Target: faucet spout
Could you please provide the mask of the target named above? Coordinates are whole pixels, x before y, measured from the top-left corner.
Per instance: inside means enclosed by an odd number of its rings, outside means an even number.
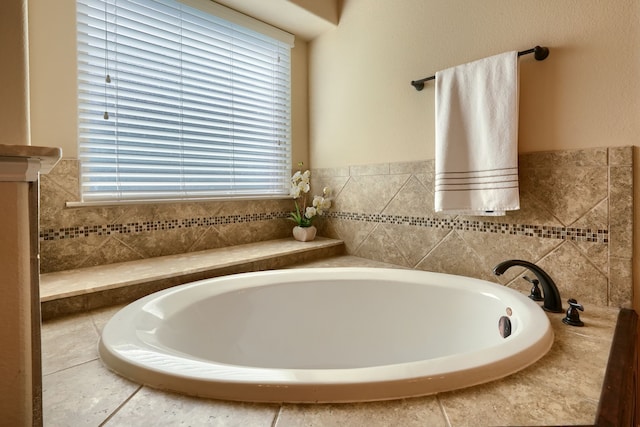
[[[506,270],[513,266],[521,266],[531,270],[537,278],[543,290],[544,302],[542,308],[546,311],[558,313],[563,312],[560,294],[555,283],[547,273],[541,268],[530,262],[522,260],[508,260],[500,263],[493,268],[493,273],[498,276],[504,274]]]

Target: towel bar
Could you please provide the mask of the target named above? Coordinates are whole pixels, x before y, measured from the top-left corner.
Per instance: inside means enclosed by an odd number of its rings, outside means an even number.
[[[530,49],[518,52],[518,57],[524,55],[534,53],[535,60],[541,61],[547,58],[549,54],[549,49],[546,47],[536,46]],[[418,80],[411,81],[411,85],[413,85],[417,91],[421,91],[424,87],[424,83],[431,80],[435,80],[435,75],[428,77]]]

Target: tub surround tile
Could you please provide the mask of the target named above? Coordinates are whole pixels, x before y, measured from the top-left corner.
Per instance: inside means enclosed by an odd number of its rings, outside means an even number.
[[[218,228],[222,240],[226,242],[231,246],[249,244],[253,242],[257,242],[275,239],[280,239],[291,236],[294,223],[285,219],[268,221],[252,221],[244,223],[233,223],[220,225]]]
[[[510,259],[517,259],[528,260],[535,263],[563,243],[561,240],[514,235],[503,233],[493,233],[490,238],[486,238],[483,234],[469,231],[456,231],[456,232],[465,243],[480,259],[483,266],[486,271],[491,273],[494,267],[501,262]],[[501,278],[501,282],[508,281],[517,276],[518,269],[514,268],[508,270]]]
[[[607,293],[608,277],[597,269],[580,251],[572,242],[564,242],[550,253],[534,263],[544,269],[552,278],[556,284],[562,299],[563,308],[567,308],[567,299],[576,298],[580,304],[589,305],[607,306],[609,301]],[[519,278],[524,275],[534,277],[530,271],[523,269],[520,274],[515,275],[506,285],[512,288],[528,294],[532,284]]]
[[[75,196],[66,191],[54,183],[50,180],[46,179],[47,175],[44,175],[41,180],[40,197],[40,230],[55,229],[53,230],[97,224],[108,224],[112,223],[122,216],[125,211],[123,207],[98,207],[76,208],[66,208],[66,201],[75,201]]]
[[[356,256],[383,262],[387,262],[402,266],[411,267],[410,263],[402,254],[402,253],[395,244],[394,240],[386,231],[385,226],[377,225],[358,248],[355,253]]]
[[[516,374],[496,382],[438,395],[453,426],[486,425],[591,425],[594,421],[618,310],[600,307],[587,306],[581,316],[586,326],[581,328],[566,326],[561,320],[565,314],[548,314],[555,333],[554,347],[539,362]]]
[[[324,188],[328,186],[331,190],[331,197],[333,201],[331,209],[335,209],[335,200],[339,197],[345,186],[349,180],[349,176],[321,176],[319,177],[313,176],[313,171],[312,174],[313,178],[311,182],[311,186],[310,195],[318,195],[322,194]]]
[[[407,262],[406,266],[414,267],[430,252],[451,232],[451,230],[436,228],[432,229],[424,227],[414,227],[404,224],[380,224],[378,228],[382,228],[392,240],[394,245],[397,250]],[[377,250],[374,245],[370,250]],[[383,259],[383,261],[388,262],[388,260]]]
[[[201,236],[201,231],[197,228],[192,228],[184,229],[179,229],[150,231],[145,233],[121,234],[118,235],[118,240],[128,247],[134,248],[142,254],[143,258],[149,258],[180,254],[189,252],[189,248],[192,247]]]
[[[620,147],[611,147],[608,149],[609,153],[609,165],[614,166],[633,166],[633,146],[622,146]]]
[[[133,223],[138,222],[142,218],[147,222],[157,222],[177,220],[187,220],[195,218],[222,216],[222,205],[204,202],[202,203],[171,203],[149,204],[132,205],[118,221],[122,223]]]
[[[572,242],[565,242],[549,255],[536,264],[542,268],[552,277],[558,288],[563,301],[563,306],[566,306],[566,299],[574,298],[583,304],[592,304],[606,306],[608,302],[607,288],[608,284],[608,278],[593,266],[576,247]]]
[[[96,259],[100,265],[134,260],[135,259],[189,252],[199,249],[212,249],[217,247],[250,243],[251,242],[278,239],[290,235],[293,224],[285,219],[285,212],[273,213],[173,220],[118,224],[109,224],[87,227],[74,227],[57,230],[41,230],[40,237],[42,259],[41,272],[47,273],[94,265]],[[218,234],[223,239],[219,241],[211,239],[201,240],[204,233],[213,225],[217,226]],[[109,251],[103,251],[101,260],[95,257],[97,248],[102,248],[111,239],[110,246],[122,244],[122,248],[111,247]]]
[[[73,200],[78,197],[77,190],[72,193],[67,191],[57,183],[48,175],[42,175],[40,178],[40,209],[41,213],[40,226],[43,227],[55,226],[57,222],[56,214],[63,210],[67,200]]]
[[[415,266],[416,269],[467,276],[490,281],[496,281],[491,271],[485,268],[481,258],[454,232],[451,232],[429,253]]]
[[[597,407],[597,401],[569,397],[561,393],[554,394],[547,391],[556,387],[546,387],[547,392],[540,392],[546,388],[540,383],[522,375],[516,374],[501,381],[499,385],[491,383],[464,390],[447,394],[440,397],[448,417],[452,426],[478,426],[495,425],[506,426],[511,425],[526,426],[539,425],[543,426],[552,425],[572,425],[577,424],[592,425]]]
[[[376,164],[354,165],[349,167],[349,172],[350,176],[356,176],[379,175],[388,175],[390,172],[390,163],[382,163],[380,164]]]
[[[525,184],[521,182],[520,195],[520,210],[516,211],[508,211],[505,216],[493,218],[493,221],[507,224],[524,224],[532,226],[538,226],[563,228],[562,222],[554,216],[550,209],[549,210],[544,201],[539,201],[534,192],[527,188]],[[467,217],[473,219],[480,221],[486,221],[488,217]],[[585,227],[587,230],[591,227]]]
[[[331,238],[338,238],[334,236],[342,236],[340,240],[344,241],[345,246],[348,253],[354,254],[374,228],[376,224],[367,222],[354,222],[346,220],[332,220],[324,224],[322,230],[322,234]]]
[[[524,257],[536,263],[542,255],[550,259],[564,253],[553,250],[566,241],[572,241],[575,269],[574,280],[589,288],[583,292],[597,295],[608,294],[605,304],[618,305],[627,299],[627,274],[622,274],[621,260],[631,260],[632,226],[632,167],[633,146],[523,154],[519,156],[522,209],[502,217],[471,217],[439,215],[433,211],[433,160],[369,165],[312,170],[312,188],[320,189],[327,184],[334,189],[333,208],[316,223],[320,235],[344,240],[347,253],[365,255],[373,259],[426,269],[456,267],[448,273],[473,273],[472,277],[484,277],[498,258]],[[292,224],[285,219],[292,208],[291,200],[276,200],[176,203],[94,208],[64,208],[64,200],[77,194],[77,159],[60,162],[49,181],[43,180],[41,239],[43,273],[132,260],[146,257],[220,248],[257,241],[288,238]],[[460,240],[447,256],[460,258],[470,253],[472,262],[465,265],[446,259],[446,255],[437,249],[452,230]],[[597,278],[578,276],[595,270]],[[618,259],[614,271],[609,258]]]
[[[581,167],[604,166],[608,165],[608,148],[602,147],[601,148],[579,149],[524,153],[519,155],[519,166],[521,169],[526,168],[560,168]]]
[[[382,176],[363,176],[351,177],[342,190],[335,198],[332,211],[345,212],[356,212],[373,213],[380,212],[389,203],[392,198],[403,185],[409,177],[409,175],[384,175]]]
[[[185,251],[216,248],[229,245],[281,238],[289,234],[292,224],[284,220],[293,208],[293,202],[287,198],[280,199],[182,202],[146,203],[111,206],[84,206],[68,208],[66,202],[80,202],[79,183],[79,161],[75,159],[63,159],[50,175],[45,176],[41,182],[40,225],[41,258],[41,272],[45,273],[92,265],[116,263],[144,257],[165,255]],[[226,240],[218,241],[214,240],[215,235],[209,235],[209,239],[199,239],[213,225],[219,226],[217,236],[227,235]],[[121,239],[111,240],[113,235],[118,235]],[[104,249],[98,256],[96,248]],[[230,227],[237,224],[243,226],[238,228]],[[120,250],[113,245],[123,245]],[[109,240],[111,245],[102,247]]]
[[[610,236],[609,238],[609,244],[591,244],[593,242],[573,241],[583,254],[602,272],[606,274],[608,270]],[[591,227],[595,229],[604,230],[608,229],[609,214],[608,199],[600,203],[571,226],[573,227],[583,229]]]
[[[70,240],[65,239],[57,242],[45,241],[40,241],[41,263],[41,272],[53,272],[81,268],[89,258],[98,253],[103,245],[109,245],[109,238],[103,238],[100,236],[88,236],[87,238]],[[139,257],[129,253],[125,260],[135,259]],[[127,251],[120,252],[124,255]]]
[[[194,252],[212,249],[216,249],[233,245],[226,239],[221,231],[220,226],[212,225],[202,231],[200,236],[194,243],[191,247],[190,251]]]
[[[41,178],[46,177],[48,181],[57,185],[63,190],[67,192],[72,198],[71,200],[79,200],[80,195],[79,168],[79,161],[76,159],[70,159],[62,158],[48,174],[41,176]]]
[[[320,230],[321,234],[344,240],[348,253],[439,272],[448,267],[454,269],[445,272],[486,278],[486,271],[499,261],[515,257],[537,262],[544,258],[548,265],[562,266],[561,276],[568,292],[587,296],[586,301],[618,306],[624,303],[631,288],[627,275],[613,272],[611,259],[631,260],[633,227],[632,208],[633,204],[632,173],[633,146],[520,154],[519,158],[520,174],[521,209],[500,217],[445,216],[435,213],[433,206],[433,160],[395,163],[379,165],[361,165],[351,170],[348,180],[327,217],[327,223]],[[498,281],[520,289],[524,285],[513,281],[520,272],[514,268]],[[367,192],[373,188],[385,195],[377,203],[370,200]],[[398,187],[388,185],[392,178],[408,176],[406,182]],[[319,169],[315,173],[327,181],[333,171]],[[453,245],[445,239],[452,239],[451,230],[464,241]],[[471,255],[469,263],[456,263],[455,258],[463,259]],[[573,246],[563,246],[569,240]],[[564,270],[573,270],[568,276]]]
[[[384,268],[401,268],[397,265],[373,260],[365,258],[358,257],[351,255],[340,255],[342,256],[337,256],[319,260],[312,260],[305,262],[298,263],[285,268],[320,268],[325,267],[329,268],[340,267],[361,267]]]
[[[382,211],[383,214],[394,216],[403,216],[422,217],[427,212],[434,212],[434,196],[432,190],[422,184],[415,176],[411,176],[399,190],[393,198]],[[444,216],[450,218],[452,216]]]
[[[521,171],[520,176],[523,187],[536,190],[538,201],[545,205],[548,210],[566,226],[570,225],[580,218],[607,197],[607,189],[608,181],[607,176],[608,170],[606,166],[600,167],[588,167],[557,169],[548,167],[544,168],[531,168]]]
[[[600,388],[604,380],[605,368],[608,360],[607,355],[600,354],[598,348],[605,346],[610,346],[610,342],[605,343],[585,337],[564,337],[554,342],[554,346],[546,356],[545,369],[538,368],[534,365],[530,371],[525,373],[534,379],[534,387],[542,388],[546,385],[555,389],[564,384],[573,384],[570,391],[574,394],[568,399],[597,403],[600,396]],[[590,371],[591,375],[583,378],[583,372],[575,370],[576,365]],[[585,419],[582,423],[586,424],[590,421]],[[589,411],[589,417],[592,417],[593,412]],[[564,419],[565,423],[570,421]]]
[[[608,297],[613,306],[630,308],[632,300],[633,276],[633,268],[632,259],[622,258],[611,258],[609,271],[610,277],[608,293]]]
[[[110,260],[113,262],[123,262],[140,260],[146,258],[145,253],[141,251],[141,248],[132,247],[124,241],[116,236],[110,236],[102,245],[97,248],[84,260],[78,262],[74,269],[98,266],[103,265],[106,260]],[[56,269],[52,267],[47,270],[52,272]],[[73,243],[68,244],[73,247]]]
[[[432,160],[428,160],[424,161],[404,162],[390,163],[390,174],[410,174],[416,176],[433,176],[435,168],[435,162]]]
[[[622,258],[630,258],[629,254],[632,254],[633,240],[633,171],[631,167],[624,166],[610,168],[609,177],[611,184],[611,188],[609,200],[610,218],[609,230],[610,238],[610,250],[611,256]]]

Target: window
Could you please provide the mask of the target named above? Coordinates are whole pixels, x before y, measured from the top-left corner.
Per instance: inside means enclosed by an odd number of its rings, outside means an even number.
[[[287,196],[291,168],[290,129],[290,50],[294,41],[291,35],[206,0],[77,0],[78,58],[79,157],[81,165],[81,190],[83,202],[224,197]]]

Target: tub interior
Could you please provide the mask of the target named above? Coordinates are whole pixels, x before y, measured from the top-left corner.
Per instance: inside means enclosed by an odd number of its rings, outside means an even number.
[[[177,308],[172,298],[165,298],[143,307],[143,316],[165,313],[162,322],[153,321],[150,330],[139,329],[140,338],[165,351],[211,361],[253,367],[293,369],[344,369],[405,363],[464,353],[497,345],[506,340],[499,333],[498,320],[508,312],[504,303],[489,293],[479,294],[441,287],[426,288],[419,284],[394,281],[384,282],[365,282],[358,280],[317,280],[310,282],[293,282],[259,287],[250,290],[235,290],[204,298]],[[518,333],[516,315],[511,317],[513,329],[510,339]],[[403,300],[397,295],[412,295],[411,300]]]

